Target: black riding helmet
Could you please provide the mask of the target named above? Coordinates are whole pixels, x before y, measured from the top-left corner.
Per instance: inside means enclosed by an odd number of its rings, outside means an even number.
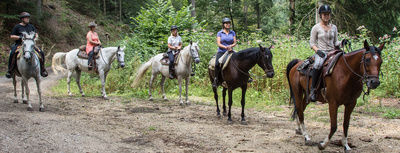
[[[319,10],[319,14],[324,13],[331,13],[331,9],[329,5],[323,4],[325,5],[320,6]]]
[[[30,13],[26,12],[22,12],[21,14],[20,12],[19,18],[21,19],[26,17],[30,17]]]
[[[174,25],[170,27],[172,28],[170,29],[171,31],[175,29],[178,29],[178,27]]]

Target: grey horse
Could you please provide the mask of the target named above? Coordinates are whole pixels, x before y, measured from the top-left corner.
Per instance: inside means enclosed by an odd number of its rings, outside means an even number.
[[[22,45],[22,51],[21,56],[17,61],[17,68],[20,74],[22,79],[21,83],[22,95],[23,103],[28,105],[27,111],[32,111],[33,109],[31,103],[29,99],[30,89],[29,91],[28,81],[30,78],[34,78],[36,82],[39,99],[39,102],[40,106],[39,111],[43,112],[44,110],[44,106],[42,102],[41,96],[40,81],[40,64],[38,56],[35,52],[35,43],[37,39],[36,37],[35,39],[36,33],[34,32],[29,33],[23,32]],[[14,73],[12,77],[13,78],[14,94],[14,103],[18,103],[16,88],[16,74]]]

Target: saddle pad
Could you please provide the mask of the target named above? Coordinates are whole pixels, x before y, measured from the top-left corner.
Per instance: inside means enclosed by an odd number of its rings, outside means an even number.
[[[88,53],[87,55],[86,51],[80,51],[82,50],[78,51],[77,56],[80,58],[84,59],[88,59]],[[99,57],[99,55],[98,54],[93,57],[96,59],[100,58]]]
[[[163,57],[160,61],[162,65],[169,65],[169,60],[168,55],[169,54],[165,53],[164,52]],[[178,54],[174,56],[174,65],[177,65],[179,61],[178,59],[182,56],[181,55],[179,52]]]
[[[227,52],[222,56],[220,57],[218,62],[221,64],[223,64],[222,69],[223,71],[226,68],[231,58],[233,53],[227,53]],[[215,54],[210,61],[209,63],[209,67],[211,70],[215,70],[215,61],[216,59]],[[225,61],[224,59],[225,57]]]
[[[343,52],[339,52],[339,53],[334,56],[334,57],[329,59],[327,62],[328,63],[327,66],[328,64],[327,71],[325,72],[325,76],[332,74],[334,68],[338,60],[343,54]]]

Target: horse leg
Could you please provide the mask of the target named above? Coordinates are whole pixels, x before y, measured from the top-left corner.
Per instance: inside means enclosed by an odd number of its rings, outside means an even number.
[[[183,105],[182,96],[181,98],[182,92],[182,77],[178,76],[179,91],[179,101],[180,105]]]
[[[185,89],[186,99],[186,104],[189,105],[190,105],[190,103],[188,99],[188,89],[189,81],[189,77],[186,77],[185,82],[185,87],[186,91]]]
[[[344,134],[342,140],[342,145],[344,146],[344,150],[346,153],[351,151],[351,149],[349,145],[348,144],[347,138],[348,134],[348,131],[350,119],[351,114],[355,106],[356,102],[354,102],[349,105],[345,106],[344,120],[343,125],[343,130]]]
[[[85,95],[82,89],[80,82],[81,74],[81,70],[76,70],[76,82],[80,92],[83,98]]]
[[[24,83],[25,91],[27,99],[28,108],[26,109],[29,111],[33,111],[33,110],[30,99],[29,98],[30,92],[28,84],[28,80],[23,78],[24,82],[23,80]]]
[[[245,97],[247,88],[247,84],[246,84],[241,87],[242,89],[242,96],[241,103],[242,109],[241,116],[242,120],[241,118],[241,124],[246,125],[247,123],[245,119],[244,109],[245,107]]]
[[[153,101],[152,92],[152,85],[154,80],[157,76],[157,73],[152,73],[149,83],[149,101]]]
[[[228,91],[229,102],[228,103],[229,108],[228,113],[228,123],[232,123],[231,112],[231,107],[233,103],[232,97],[233,91],[233,89],[229,88]]]
[[[17,82],[15,76],[13,76],[13,80],[14,92],[14,101],[12,102],[17,103],[18,103],[17,93],[16,84]],[[23,93],[24,90],[22,88],[22,93]],[[24,97],[23,94],[22,95],[22,99]]]
[[[321,142],[318,144],[318,148],[321,150],[325,149],[330,140],[336,131],[337,129],[337,114],[338,106],[334,103],[336,102],[330,103],[329,104],[329,110],[331,125],[331,129],[329,134],[328,137],[325,138],[323,142]]]
[[[312,144],[311,139],[306,129],[304,122],[304,113],[307,103],[306,105],[306,101],[307,95],[304,95],[304,97],[301,102],[301,103],[298,104],[297,113],[298,113],[297,116],[296,120],[297,120],[301,133],[304,137],[305,141],[305,145],[311,146]]]
[[[102,93],[102,97],[106,100],[108,100],[108,98],[106,94],[105,87],[106,75],[107,75],[104,71],[100,70],[102,71],[99,71],[99,73],[101,81],[102,87],[101,91]]]
[[[217,87],[212,87],[214,94],[214,98],[216,102],[217,110],[217,116],[220,117],[220,111],[218,103],[218,96]]]
[[[227,114],[225,101],[227,88],[223,88],[222,92],[223,104],[223,115],[226,116]]]
[[[72,94],[70,88],[71,77],[73,72],[70,70],[68,72],[67,81],[67,85],[68,95],[71,96],[72,96]]]
[[[37,90],[39,98],[39,110],[40,112],[44,112],[44,106],[42,102],[41,95],[40,81],[41,81],[39,77],[36,77],[35,79],[37,87]]]
[[[164,85],[166,78],[166,77],[162,75],[161,82],[160,83],[162,92],[162,96],[163,100],[168,101],[168,100],[165,93]]]

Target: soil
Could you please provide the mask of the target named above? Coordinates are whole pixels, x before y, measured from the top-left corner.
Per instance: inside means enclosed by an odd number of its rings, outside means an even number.
[[[248,125],[240,125],[240,108],[233,108],[233,124],[227,124],[227,117],[217,117],[214,101],[207,103],[192,102],[189,106],[180,106],[175,98],[168,101],[149,101],[135,98],[129,99],[118,97],[110,97],[112,100],[104,100],[99,97],[79,97],[55,96],[49,89],[56,84],[60,76],[51,75],[42,81],[43,99],[46,108],[46,112],[39,112],[38,99],[34,82],[30,79],[31,99],[34,111],[27,111],[27,105],[21,103],[13,103],[13,90],[12,81],[0,76],[0,96],[4,98],[0,103],[0,152],[318,152],[317,142],[321,141],[328,135],[330,126],[328,122],[315,121],[306,117],[306,125],[315,146],[305,146],[303,136],[295,134],[296,123],[289,119],[290,108],[282,105],[280,111],[260,111],[253,109],[245,109]],[[377,116],[355,113],[352,117],[349,130],[349,141],[354,152],[400,152],[400,119],[387,119]],[[342,123],[338,123],[338,129],[331,142],[323,152],[343,152],[343,148],[339,141],[342,135]],[[20,98],[20,85],[18,85],[18,94]],[[342,121],[343,115],[339,114],[339,120]],[[327,105],[319,105],[315,107],[327,107]]]

